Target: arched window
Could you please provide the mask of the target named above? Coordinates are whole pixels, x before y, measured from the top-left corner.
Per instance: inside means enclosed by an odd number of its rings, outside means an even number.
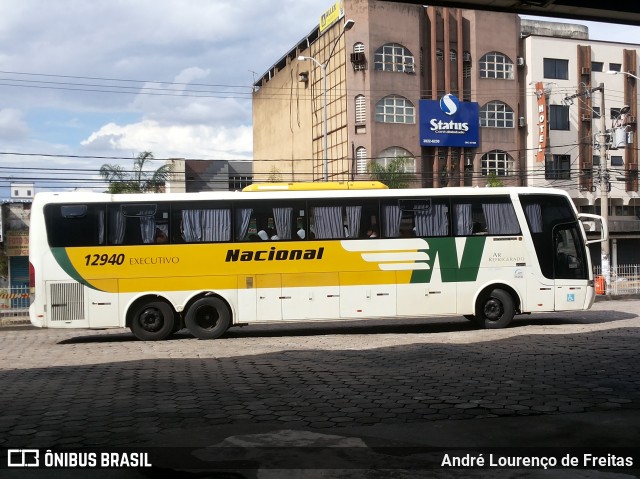
[[[414,156],[407,150],[401,147],[394,146],[385,149],[378,156],[375,161],[385,167],[386,167],[393,161],[398,158],[402,158],[405,160],[404,167],[404,171],[407,173],[416,173],[416,161]]]
[[[400,44],[390,43],[382,46],[376,50],[374,57],[374,69],[380,71],[405,72],[415,72],[414,61],[414,57],[410,51]]]
[[[436,60],[444,60],[444,52],[441,48],[437,48],[436,51]]]
[[[376,105],[376,121],[384,123],[394,123],[415,124],[415,107],[409,100],[401,96],[395,95],[391,95],[381,99]]]
[[[367,151],[365,147],[359,146],[361,147],[356,148],[356,174],[363,174],[367,173],[368,169],[368,164]]]
[[[493,173],[499,176],[508,176],[514,174],[514,159],[504,151],[494,150],[487,153],[482,157],[481,164],[481,172],[482,176],[487,176]]]
[[[480,78],[501,79],[507,79],[514,80],[514,63],[505,55],[498,52],[491,52],[484,55],[480,60],[479,64],[480,74]]]
[[[457,52],[455,49],[451,49],[450,52],[450,61],[454,62],[457,61]]]
[[[480,118],[480,127],[506,128],[515,128],[514,112],[508,105],[500,101],[491,101],[483,106],[480,110],[479,114]]]
[[[353,44],[353,52],[351,55],[351,61],[354,71],[362,71],[366,70],[365,45],[361,42],[357,42]]]
[[[360,94],[355,97],[355,121],[357,125],[362,125],[366,123],[366,107],[365,96]]]

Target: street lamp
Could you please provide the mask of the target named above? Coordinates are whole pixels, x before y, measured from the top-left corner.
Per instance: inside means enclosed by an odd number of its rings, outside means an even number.
[[[640,80],[640,77],[637,76],[629,72],[623,71],[608,70],[606,73],[606,74],[615,75],[621,74],[623,75],[627,75],[637,80]]]
[[[298,58],[299,61],[309,60],[313,62],[321,68],[323,83],[323,134],[324,146],[323,150],[324,168],[324,181],[328,182],[328,141],[327,118],[327,67],[334,51],[338,43],[344,32],[351,29],[355,23],[355,21],[349,18],[343,25],[341,31],[336,40],[329,55],[323,64],[313,57],[301,55]]]

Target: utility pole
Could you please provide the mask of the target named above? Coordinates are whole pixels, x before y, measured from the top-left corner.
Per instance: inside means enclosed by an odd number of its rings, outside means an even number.
[[[600,83],[598,88],[600,92],[600,133],[601,139],[600,144],[600,183],[601,215],[605,224],[608,224],[609,184],[607,165],[607,140],[606,121],[605,98],[604,84]],[[609,240],[601,242],[601,271],[605,281],[605,294],[608,294],[610,278],[610,257]]]
[[[598,87],[592,88],[576,94],[564,97],[564,102],[568,102],[577,97],[586,96],[590,96],[592,92],[600,91],[600,138],[599,145],[600,161],[599,165],[601,209],[600,214],[606,224],[608,223],[609,211],[609,181],[607,163],[607,137],[606,120],[604,83],[600,83]],[[600,243],[601,245],[601,271],[605,281],[605,294],[608,294],[610,278],[610,257],[609,240]]]

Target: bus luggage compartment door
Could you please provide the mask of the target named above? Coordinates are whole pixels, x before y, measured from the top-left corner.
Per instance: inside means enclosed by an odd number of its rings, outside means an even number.
[[[358,272],[340,272],[340,313],[342,318],[392,317],[397,315],[397,302],[396,271],[367,271],[366,273]]]
[[[313,319],[338,319],[340,315],[340,300],[339,273],[300,273],[298,274],[282,274],[282,315],[284,320]]]
[[[115,278],[106,280],[92,281],[92,284],[100,289],[85,288],[85,293],[87,301],[89,328],[124,327],[124,323],[119,316],[118,299],[118,282]]]

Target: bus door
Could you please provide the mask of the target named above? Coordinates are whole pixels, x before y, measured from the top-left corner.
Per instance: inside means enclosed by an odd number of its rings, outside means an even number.
[[[589,278],[588,265],[585,249],[582,245],[580,228],[577,222],[556,225],[553,229],[553,252],[555,310],[583,310],[587,296],[587,283]]]
[[[80,283],[73,281],[69,282],[53,281],[49,281],[45,283],[46,293],[46,322],[48,327],[54,327],[87,328],[89,325],[85,295],[86,288]]]

